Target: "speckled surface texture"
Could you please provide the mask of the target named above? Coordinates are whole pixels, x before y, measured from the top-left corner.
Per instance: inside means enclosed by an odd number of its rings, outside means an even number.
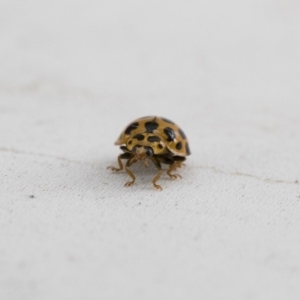
[[[7,300],[112,300],[195,299],[219,300],[300,300],[300,55],[300,6],[298,1],[127,1],[2,1],[0,6],[0,299]],[[151,181],[156,172],[154,167],[132,166],[138,180],[131,189],[123,186],[128,179],[126,173],[114,174],[105,167],[115,164],[119,150],[113,144],[127,123],[138,117],[157,114],[174,120],[188,135],[192,153],[181,170],[182,180],[171,180],[165,174],[159,182],[164,189],[160,192],[153,189]]]

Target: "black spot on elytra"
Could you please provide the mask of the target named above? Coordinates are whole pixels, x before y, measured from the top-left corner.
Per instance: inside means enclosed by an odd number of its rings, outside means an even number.
[[[159,137],[155,136],[149,136],[147,139],[148,142],[160,142],[161,140]]]
[[[180,129],[178,130],[180,134],[183,139],[186,139],[186,136],[182,129],[178,128]]]
[[[177,150],[181,150],[182,148],[182,143],[180,142],[178,142],[175,147],[176,147]]]
[[[133,138],[137,139],[139,141],[145,140],[143,139],[145,138],[144,135],[140,134],[136,134]]]
[[[175,139],[175,133],[173,129],[168,127],[167,126],[164,130],[164,132],[167,136],[167,141],[171,142],[172,141]]]
[[[188,142],[187,144],[186,142],[186,151],[187,155],[190,155],[191,153],[189,146]]]
[[[149,121],[151,122],[146,122],[145,125],[146,131],[149,133],[151,133],[158,128],[159,124],[153,121]]]
[[[166,118],[161,118],[162,120],[166,122],[172,124],[176,124],[174,122]]]
[[[126,128],[125,133],[126,135],[130,135],[131,131],[137,128],[139,124],[138,122],[135,122],[133,123]]]
[[[160,143],[158,146],[159,149],[162,149],[163,147]]]

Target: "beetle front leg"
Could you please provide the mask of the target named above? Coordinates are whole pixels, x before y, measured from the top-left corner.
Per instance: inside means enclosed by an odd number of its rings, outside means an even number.
[[[135,177],[131,170],[129,168],[131,165],[137,161],[133,156],[132,158],[128,160],[125,166],[125,169],[127,173],[132,179],[133,180],[128,182],[124,185],[127,187],[131,186],[133,185],[135,181]]]
[[[113,166],[108,166],[107,169],[111,169],[113,171],[117,172],[122,170],[123,168],[123,164],[121,160],[122,159],[130,159],[132,156],[132,154],[128,153],[122,153],[124,154],[120,154],[118,157],[118,160],[119,168],[117,168]]]
[[[156,183],[161,176],[163,171],[162,172],[161,164],[159,160],[153,157],[151,159],[154,164],[157,168],[159,172],[158,173],[154,178],[152,182],[154,187],[158,190],[162,190],[162,187],[160,185],[156,184]]]

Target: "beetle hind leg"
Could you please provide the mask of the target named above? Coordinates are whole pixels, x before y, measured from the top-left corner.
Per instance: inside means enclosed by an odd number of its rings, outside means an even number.
[[[169,165],[169,167],[167,171],[167,175],[172,179],[182,178],[181,175],[177,174],[171,174],[171,172],[176,170],[176,169],[181,167],[183,162],[185,159],[185,157],[176,156],[164,155],[159,157],[158,156],[159,161],[165,164]]]
[[[170,165],[168,170],[167,171],[167,175],[172,179],[182,178],[181,175],[177,174],[171,174],[172,171],[177,170],[175,169],[179,167],[175,161],[174,164]]]
[[[168,170],[167,171],[168,176],[173,179],[180,178],[182,178],[181,175],[177,174],[171,174],[171,172],[176,170],[177,168],[181,168],[181,167],[186,165],[183,163],[186,159],[185,157],[175,156],[173,156],[172,159],[173,159],[173,163],[170,165]]]

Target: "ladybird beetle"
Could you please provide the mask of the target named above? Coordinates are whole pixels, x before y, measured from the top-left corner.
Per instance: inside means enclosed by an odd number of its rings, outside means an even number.
[[[156,184],[163,171],[161,165],[161,163],[169,165],[167,172],[168,176],[173,179],[180,178],[182,177],[178,174],[171,174],[172,171],[181,166],[186,157],[191,154],[187,138],[183,130],[170,120],[162,117],[152,116],[147,116],[133,121],[124,129],[114,145],[120,145],[120,149],[124,152],[118,156],[119,169],[112,166],[108,167],[114,171],[119,171],[123,169],[122,159],[127,159],[125,167],[127,174],[131,177],[132,181],[127,182],[124,186],[131,186],[135,181],[135,177],[129,167],[138,161],[142,161],[147,168],[148,166],[148,160],[151,160],[157,168],[159,172],[154,178],[152,182],[156,189],[162,190],[161,186]]]

